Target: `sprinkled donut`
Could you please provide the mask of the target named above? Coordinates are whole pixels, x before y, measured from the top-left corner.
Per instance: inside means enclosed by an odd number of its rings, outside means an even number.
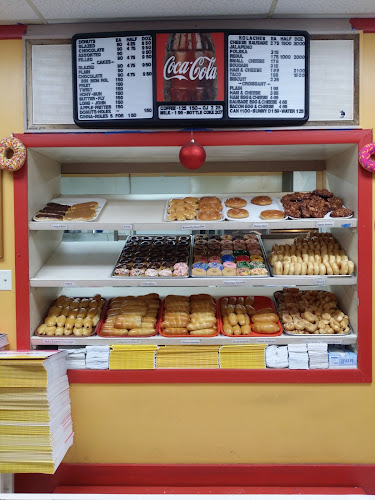
[[[371,143],[366,145],[361,149],[359,156],[359,162],[364,169],[370,172],[375,172],[375,162],[373,158],[372,160],[372,155],[375,155],[375,143]]]
[[[22,142],[12,136],[5,139],[0,142],[0,168],[7,171],[15,171],[20,169],[23,165],[25,161],[26,157],[26,150]]]

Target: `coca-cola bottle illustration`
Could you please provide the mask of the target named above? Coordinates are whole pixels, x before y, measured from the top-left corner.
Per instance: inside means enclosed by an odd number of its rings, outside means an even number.
[[[217,94],[217,70],[215,52],[215,47],[210,33],[193,33],[174,33],[170,34],[166,44],[165,55],[165,60],[163,73],[164,83],[163,88],[164,100],[168,102],[179,101],[177,102],[211,101],[216,100]]]

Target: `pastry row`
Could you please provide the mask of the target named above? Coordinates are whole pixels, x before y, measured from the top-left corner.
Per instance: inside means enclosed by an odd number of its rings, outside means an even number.
[[[292,335],[315,334],[346,334],[350,332],[349,318],[339,307],[337,298],[333,293],[322,291],[307,291],[301,292],[297,289],[286,289],[275,293],[278,313],[272,298],[260,296],[233,296],[216,299],[209,294],[177,295],[169,295],[162,301],[157,293],[140,296],[127,296],[110,299],[105,307],[106,301],[99,294],[89,298],[69,298],[61,295],[51,306],[35,333],[39,336],[57,337],[62,336],[88,336],[96,334],[105,337],[149,337],[158,334],[167,337],[206,337],[215,336],[221,333],[227,336],[271,336],[280,335],[284,331]]]

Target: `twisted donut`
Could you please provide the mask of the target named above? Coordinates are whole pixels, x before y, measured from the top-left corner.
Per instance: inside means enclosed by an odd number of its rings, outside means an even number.
[[[0,168],[7,171],[15,171],[21,168],[25,162],[26,156],[26,150],[24,146],[21,141],[16,138],[12,137],[8,137],[0,142]]]
[[[361,149],[359,156],[359,162],[364,169],[370,172],[375,172],[375,162],[373,158],[372,160],[372,155],[375,155],[375,143],[371,143],[366,145]]]

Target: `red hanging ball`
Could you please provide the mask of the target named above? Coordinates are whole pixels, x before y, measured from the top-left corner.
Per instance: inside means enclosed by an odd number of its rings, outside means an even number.
[[[198,143],[192,140],[189,142],[182,146],[179,153],[179,159],[181,163],[185,168],[194,170],[200,168],[204,164],[206,157],[206,153],[204,148]]]

